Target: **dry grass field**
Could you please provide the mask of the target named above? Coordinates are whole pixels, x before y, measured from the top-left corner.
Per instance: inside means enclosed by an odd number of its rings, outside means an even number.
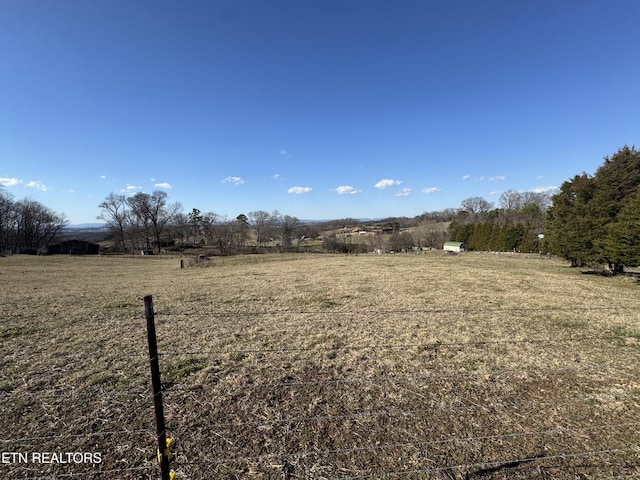
[[[2,363],[0,374],[0,473],[3,479],[49,478],[159,479],[143,295],[154,295],[167,433],[175,440],[170,464],[179,479],[353,479],[357,478],[448,479],[580,479],[640,477],[640,284],[633,278],[588,275],[545,257],[469,253],[450,256],[434,252],[418,255],[355,256],[299,255],[220,258],[181,270],[178,257],[0,257],[0,347]],[[64,453],[92,453],[89,459]]]

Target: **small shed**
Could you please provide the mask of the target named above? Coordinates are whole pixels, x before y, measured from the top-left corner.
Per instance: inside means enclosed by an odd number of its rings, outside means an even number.
[[[99,245],[89,242],[81,240],[68,240],[54,245],[50,245],[47,249],[47,254],[60,254],[83,255],[95,255],[99,254]]]
[[[466,251],[466,245],[462,242],[445,242],[443,247],[444,251],[457,252],[462,252]]]

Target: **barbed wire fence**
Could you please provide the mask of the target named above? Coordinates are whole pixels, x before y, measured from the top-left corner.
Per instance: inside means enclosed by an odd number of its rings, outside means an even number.
[[[322,478],[343,479],[376,478],[640,478],[640,385],[637,381],[637,363],[622,364],[607,360],[606,350],[620,344],[637,359],[638,349],[633,336],[588,334],[488,340],[402,342],[387,336],[379,342],[350,343],[351,338],[325,338],[310,345],[290,343],[275,345],[250,344],[234,331],[255,322],[256,317],[277,315],[283,312],[197,312],[192,314],[210,319],[209,326],[215,331],[216,321],[236,321],[214,348],[188,348],[188,341],[173,347],[171,341],[161,341],[159,356],[163,374],[174,364],[194,367],[163,378],[162,390],[167,416],[167,435],[176,440],[169,459],[177,478]],[[42,435],[0,439],[4,453],[22,446],[38,446],[44,441],[64,442],[76,439],[95,444],[126,438],[142,440],[135,448],[143,453],[145,461],[123,467],[39,474],[35,468],[18,470],[7,477],[19,479],[90,478],[162,478],[156,457],[158,438],[149,418],[148,428],[118,429],[65,435],[42,431]],[[490,357],[490,351],[505,352],[525,345],[549,359],[550,367],[524,366],[511,368],[478,368],[477,354],[466,368],[442,370],[442,364],[425,362],[417,371],[408,359],[421,355],[426,359],[455,359],[459,352],[477,351],[478,356]],[[261,334],[307,334],[314,326],[300,327],[299,316],[315,316],[316,322],[336,323],[336,318],[362,319],[368,315],[459,315],[470,311],[438,310],[366,312],[285,312],[288,319]],[[96,394],[54,389],[16,394],[0,391],[0,402],[31,400],[42,402],[96,401]],[[133,399],[154,403],[147,384],[127,390],[97,393],[99,398],[118,404]],[[362,362],[384,362],[387,355],[399,355],[384,368],[337,368],[325,365],[342,353]],[[571,365],[562,365],[570,348],[579,351],[585,345],[597,353]],[[135,361],[145,361],[141,352],[121,352]],[[398,358],[407,360],[408,366],[395,371],[392,364]],[[181,313],[159,312],[159,318],[189,316]],[[505,312],[499,308],[470,312],[480,317],[489,312]],[[216,367],[223,360],[231,375],[225,375]],[[522,309],[519,314],[540,314],[540,310]],[[233,362],[248,364],[234,370]]]

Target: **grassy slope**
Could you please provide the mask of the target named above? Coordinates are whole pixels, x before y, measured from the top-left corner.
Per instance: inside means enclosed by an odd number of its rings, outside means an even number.
[[[154,294],[168,428],[177,441],[173,466],[182,478],[375,478],[385,472],[401,478],[570,478],[638,474],[637,451],[628,451],[640,442],[637,374],[640,300],[637,284],[629,279],[584,275],[552,260],[521,256],[469,254],[447,257],[436,251],[428,255],[380,256],[265,256],[219,259],[205,267],[180,270],[178,258],[142,257],[13,257],[0,259],[0,287],[6,304],[0,316],[0,332],[3,367],[0,377],[0,435],[3,451],[102,452],[102,465],[1,465],[8,478],[36,477],[47,472],[72,473],[119,470],[106,478],[157,478],[152,407],[142,295]],[[531,462],[509,463],[510,460],[545,457]]]

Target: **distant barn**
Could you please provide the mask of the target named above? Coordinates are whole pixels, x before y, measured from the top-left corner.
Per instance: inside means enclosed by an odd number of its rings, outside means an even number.
[[[443,247],[444,251],[458,252],[462,252],[466,251],[466,245],[462,242],[445,242]]]
[[[79,240],[69,240],[47,247],[47,254],[59,254],[82,255],[95,255],[99,254],[99,245],[90,242]]]

